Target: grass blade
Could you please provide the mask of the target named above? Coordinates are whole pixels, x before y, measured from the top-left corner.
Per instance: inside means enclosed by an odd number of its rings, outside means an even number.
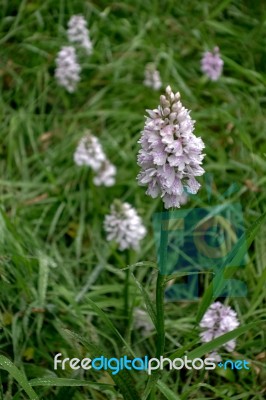
[[[201,357],[207,353],[209,353],[221,346],[229,341],[234,339],[239,336],[248,331],[257,325],[258,325],[259,321],[254,321],[253,322],[229,332],[216,338],[210,342],[204,344],[188,353],[187,356],[190,359]]]
[[[136,278],[132,273],[132,275],[133,277],[137,286],[139,289],[143,297],[146,307],[148,313],[155,327],[157,326],[156,311],[150,298],[146,290]]]
[[[19,384],[27,394],[29,396],[30,400],[37,400],[39,399],[37,395],[30,385],[27,379],[17,367],[6,357],[2,355],[0,355],[0,369],[6,370]]]
[[[94,311],[96,312],[98,316],[102,319],[106,326],[108,326],[115,335],[122,343],[129,352],[135,357],[135,356],[132,350],[128,344],[122,336],[115,327],[113,323],[111,321],[107,316],[105,312],[104,312],[90,299],[86,299],[86,300]]]
[[[38,378],[30,380],[29,383],[32,386],[59,386],[63,387],[68,386],[66,387],[85,386],[96,386],[109,389],[113,387],[114,385],[89,381],[75,379],[59,378],[53,378],[47,377],[49,378]]]
[[[131,374],[126,370],[121,370],[118,375],[113,375],[108,369],[107,371],[112,379],[119,388],[125,400],[141,400],[139,395],[135,388],[135,382]],[[92,343],[87,340],[79,335],[69,330],[64,331],[75,340],[83,344],[88,351],[91,357],[95,358],[101,355],[107,358],[111,358],[111,356],[104,350],[99,347],[99,346]]]
[[[166,384],[159,380],[156,385],[160,391],[165,397],[168,400],[180,400],[180,397],[175,394]]]
[[[207,289],[202,299],[201,304],[196,317],[196,322],[199,323],[207,309],[210,305],[213,300],[218,297],[222,290],[226,279],[230,279],[238,268],[239,267],[229,268],[225,269],[227,265],[239,265],[245,253],[249,248],[253,241],[258,230],[266,218],[266,212],[255,221],[255,222],[239,240],[239,244],[232,253],[229,254],[224,263],[219,274],[216,275],[211,283]]]

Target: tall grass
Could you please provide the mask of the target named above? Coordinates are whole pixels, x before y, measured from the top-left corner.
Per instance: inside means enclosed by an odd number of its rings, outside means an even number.
[[[266,249],[264,220],[266,192],[265,64],[266,58],[265,33],[266,5],[262,2],[225,0],[221,1],[139,1],[21,0],[1,0],[0,77],[1,81],[0,182],[1,203],[0,224],[0,363],[1,383],[0,398],[7,400],[42,398],[57,400],[110,399],[244,399],[259,400],[265,398],[265,369],[265,259]],[[160,209],[160,200],[152,200],[137,186],[136,177],[138,170],[136,162],[140,132],[143,127],[145,109],[158,106],[159,93],[143,86],[144,69],[147,62],[155,62],[160,72],[164,86],[171,84],[173,90],[181,92],[183,101],[196,121],[196,134],[202,137],[206,146],[205,169],[213,178],[211,195],[204,183],[198,199],[190,202],[190,208],[224,202],[224,194],[233,182],[238,188],[226,201],[241,202],[247,231],[246,242],[250,247],[246,266],[235,272],[236,277],[246,282],[248,289],[247,297],[229,299],[229,303],[238,313],[241,325],[232,335],[237,336],[237,348],[231,357],[251,360],[251,371],[164,371],[149,378],[145,372],[125,373],[116,377],[103,373],[53,369],[53,356],[60,351],[64,357],[82,357],[103,354],[118,357],[122,355],[155,356],[158,343],[158,315],[155,308],[157,268],[152,223],[152,215]],[[166,302],[163,306],[165,338],[159,332],[160,348],[168,357],[182,356],[186,353],[199,358],[229,339],[230,335],[206,345],[200,345],[197,321],[212,300],[210,276],[206,276],[202,281],[202,294],[197,301]],[[70,15],[82,13],[88,22],[94,47],[93,53],[89,58],[80,50],[78,54],[83,70],[77,92],[71,95],[57,86],[54,77],[54,59],[61,46],[66,44],[66,25]],[[102,223],[111,203],[116,198],[132,203],[142,217],[149,231],[140,251],[128,257],[105,240]],[[118,167],[117,183],[113,188],[93,187],[90,170],[74,166],[73,153],[79,140],[88,127],[99,138],[109,158]],[[200,72],[200,61],[203,51],[219,46],[224,62],[224,74],[218,82],[209,82]],[[146,305],[155,327],[146,337],[134,327],[133,307]],[[125,319],[123,291],[128,274],[129,317]]]

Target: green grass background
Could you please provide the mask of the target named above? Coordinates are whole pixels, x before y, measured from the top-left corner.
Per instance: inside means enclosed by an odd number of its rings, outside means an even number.
[[[95,383],[113,383],[106,373],[85,373],[78,371],[53,371],[53,355],[58,352],[70,357],[84,357],[87,353],[83,346],[67,334],[66,329],[76,332],[117,356],[128,353],[111,328],[99,315],[90,300],[104,311],[135,353],[141,357],[155,354],[156,342],[155,330],[146,338],[125,318],[123,292],[125,273],[121,268],[142,261],[156,261],[151,220],[154,212],[160,210],[160,200],[153,200],[145,195],[145,190],[137,186],[136,177],[139,169],[136,164],[137,144],[144,121],[145,109],[157,107],[160,93],[142,86],[145,63],[155,62],[161,74],[164,87],[170,83],[174,91],[180,91],[184,105],[191,110],[192,118],[196,120],[196,135],[201,136],[206,144],[205,170],[214,178],[211,205],[223,201],[221,196],[233,182],[238,184],[238,189],[231,199],[242,203],[247,228],[266,210],[266,126],[265,122],[266,6],[264,1],[221,1],[135,0],[117,1],[41,0],[0,0],[0,77],[1,81],[0,180],[1,211],[0,220],[0,353],[10,358],[29,380],[38,377],[87,379],[95,384],[84,387],[35,387],[40,399],[91,399],[98,400],[122,398],[118,389],[101,387]],[[155,386],[152,399],[264,399],[265,327],[261,321],[237,339],[236,353],[232,357],[249,359],[253,362],[251,371],[201,371],[163,372],[160,376],[161,387]],[[78,50],[79,59],[83,69],[81,82],[73,95],[57,86],[54,75],[56,53],[67,43],[66,28],[70,15],[81,13],[87,19],[94,48],[90,57]],[[247,283],[249,292],[246,298],[230,299],[229,304],[235,308],[243,325],[266,316],[265,289],[266,229],[262,225],[250,249],[246,268],[238,272],[238,277]],[[106,242],[102,226],[103,219],[115,197],[130,202],[144,219],[148,234],[138,253],[124,254]],[[117,184],[111,188],[92,186],[90,170],[74,166],[73,153],[86,128],[98,136],[109,158],[117,167]],[[166,327],[166,353],[170,354],[181,347],[199,342],[199,332],[195,322],[199,302],[170,302],[165,305]],[[218,82],[210,82],[200,72],[200,60],[203,52],[218,45],[224,62],[224,74]],[[154,302],[156,271],[147,265],[133,266],[134,274]],[[0,399],[28,399],[12,376],[2,370]],[[142,295],[131,276],[130,284],[131,306],[144,306]],[[142,396],[147,382],[147,374],[135,373],[136,388]],[[208,205],[208,194],[203,184],[199,199],[189,206]],[[204,284],[206,289],[210,281],[206,277]]]

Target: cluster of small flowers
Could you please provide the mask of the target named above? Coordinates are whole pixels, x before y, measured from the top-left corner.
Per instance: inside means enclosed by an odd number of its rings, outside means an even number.
[[[217,81],[220,77],[222,73],[224,63],[220,55],[219,49],[216,45],[212,51],[206,51],[203,55],[201,62],[201,70],[207,77],[213,81]],[[144,73],[145,77],[144,82],[143,82],[145,86],[150,87],[156,90],[160,89],[162,85],[160,74],[158,70],[157,70],[152,62],[146,65]]]
[[[64,46],[58,53],[55,61],[56,65],[55,76],[59,85],[65,88],[68,92],[72,93],[75,91],[77,84],[80,80],[80,74],[81,68],[77,61],[77,58],[75,48],[71,46]]]
[[[218,47],[215,47],[212,52],[209,51],[205,52],[201,61],[201,68],[203,73],[207,76],[213,81],[217,81],[220,77],[222,73],[224,63],[220,56],[219,49]]]
[[[80,76],[81,68],[77,60],[76,49],[72,46],[64,46],[58,53],[55,62],[56,64],[55,77],[59,85],[63,87],[70,93],[72,93],[76,90],[77,84],[80,80]],[[70,18],[68,24],[68,28],[67,32],[68,40],[72,43],[77,43],[86,50],[87,54],[91,54],[92,50],[92,44],[89,36],[89,32],[87,28],[87,23],[83,16],[79,15],[75,15]]]
[[[124,251],[122,250],[130,249],[139,250],[139,242],[143,239],[146,234],[146,229],[143,224],[141,219],[138,215],[135,209],[128,203],[122,203],[118,200],[115,200],[111,206],[111,213],[105,217],[104,224],[104,228],[107,235],[107,241],[115,241],[119,246],[119,250]]]
[[[81,15],[73,15],[70,19],[68,23],[68,28],[67,32],[68,40],[72,43],[76,43],[78,44],[85,49],[89,56],[92,52],[92,43],[90,39],[90,36],[89,31],[87,27],[87,22],[83,16]]]
[[[200,327],[204,330],[200,333],[201,341],[204,343],[209,342],[218,337],[237,328],[239,326],[239,322],[237,317],[237,313],[228,306],[224,305],[218,301],[211,305],[204,315],[200,323]],[[236,340],[231,340],[223,345],[223,346],[228,352],[232,352],[235,348],[236,344]],[[218,361],[219,357],[215,351],[213,354],[214,358]]]
[[[81,70],[77,60],[75,48],[71,46],[64,46],[59,52],[56,59],[56,70],[55,75],[59,85],[64,87],[71,93],[75,91],[77,84],[80,79],[79,75]],[[89,31],[87,27],[87,22],[82,15],[73,15],[68,22],[67,34],[69,42],[77,44],[86,50],[86,51],[89,56],[92,52],[92,44]],[[205,52],[201,61],[201,68],[203,73],[207,75],[210,79],[214,81],[218,80],[221,75],[223,68],[223,61],[220,56],[218,47],[215,47],[213,52],[209,51]],[[160,74],[153,63],[146,64],[145,73],[144,85],[152,88],[156,90],[160,89],[162,85]]]
[[[95,177],[93,179],[94,184],[98,186],[102,185],[107,186],[113,186],[115,182],[116,168],[107,158],[97,137],[93,136],[89,132],[83,137],[82,137],[75,151],[74,156],[74,160],[77,165],[86,165],[92,168],[95,173]]]
[[[138,164],[141,168],[141,171],[137,178],[140,185],[148,185],[147,194],[154,198],[161,196],[166,209],[173,207],[179,207],[184,198],[184,193],[188,192],[194,194],[198,192],[200,185],[194,177],[204,174],[204,170],[201,166],[204,155],[202,151],[205,146],[201,138],[197,137],[193,134],[194,126],[195,121],[192,120],[187,109],[180,103],[180,93],[174,94],[170,86],[166,87],[166,95],[160,97],[160,104],[157,109],[147,111],[149,115],[146,119],[145,125],[139,143],[142,145],[138,155]]]
[[[144,82],[143,82],[145,86],[153,88],[154,90],[158,90],[161,88],[162,84],[160,75],[159,71],[155,69],[154,65],[151,63],[150,63],[146,65],[145,72],[145,77]]]

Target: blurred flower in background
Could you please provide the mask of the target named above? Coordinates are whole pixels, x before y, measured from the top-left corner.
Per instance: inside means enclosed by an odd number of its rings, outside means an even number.
[[[111,206],[111,213],[105,217],[104,224],[104,229],[107,235],[107,241],[115,241],[118,245],[121,251],[128,249],[138,250],[140,242],[146,235],[146,230],[141,219],[138,215],[135,209],[128,203],[123,203],[116,199]]]
[[[92,43],[90,39],[89,31],[87,27],[87,22],[83,16],[81,15],[73,15],[70,19],[68,23],[68,27],[67,32],[68,39],[71,43],[75,43],[79,45],[85,49],[89,56],[92,52]]]
[[[135,306],[133,314],[134,320],[134,327],[139,330],[141,330],[143,335],[145,336],[149,335],[150,332],[154,330],[154,327],[151,319],[148,313],[144,310],[140,308],[136,307]]]
[[[103,150],[98,138],[88,132],[84,137],[82,137],[75,151],[74,156],[74,160],[76,164],[80,166],[82,165],[86,165],[90,167],[95,171],[99,169],[102,163],[106,158]]]
[[[96,176],[94,177],[93,181],[96,186],[104,185],[105,186],[113,186],[115,183],[116,168],[113,164],[112,165],[108,159],[104,160],[97,172]]]
[[[144,74],[145,74],[144,84],[145,86],[153,88],[155,90],[159,90],[162,86],[161,78],[160,75],[159,71],[155,68],[154,64],[150,63],[146,65]]]
[[[205,52],[201,61],[201,66],[202,72],[212,80],[214,81],[218,80],[222,73],[224,61],[221,58],[218,47],[215,47],[212,52],[209,51]]]
[[[55,61],[56,63],[55,77],[59,85],[65,88],[68,92],[72,93],[76,90],[77,84],[80,80],[80,76],[81,68],[77,60],[75,48],[71,46],[64,46],[58,53]]]
[[[138,155],[138,164],[141,168],[141,171],[137,178],[140,185],[149,187],[145,193],[154,198],[161,196],[166,209],[173,207],[180,207],[184,202],[184,195],[186,191],[193,194],[197,193],[201,185],[196,181],[195,177],[202,175],[205,171],[201,166],[204,155],[202,151],[205,146],[201,138],[197,137],[193,134],[194,126],[195,121],[191,119],[189,111],[180,103],[180,93],[173,94],[170,85],[166,89],[166,95],[160,97],[160,104],[157,109],[147,111],[149,115],[146,119],[144,129],[140,140],[141,148]]]
[[[97,137],[94,136],[88,131],[86,135],[80,140],[76,149],[74,153],[74,162],[79,166],[85,165],[89,167],[94,171],[96,175],[93,179],[94,184],[98,186],[102,185],[106,186],[110,186],[114,185],[115,181],[116,169],[107,158],[99,141]]]
[[[228,306],[226,306],[219,302],[214,302],[209,308],[204,315],[200,323],[200,327],[204,330],[200,334],[201,340],[203,343],[207,343],[220,336],[235,329],[239,326],[239,322],[237,317],[237,313]],[[235,348],[236,344],[236,340],[231,340],[223,345],[223,346],[228,352],[232,352]],[[219,359],[219,355],[218,358],[215,351],[214,355],[217,360]]]

